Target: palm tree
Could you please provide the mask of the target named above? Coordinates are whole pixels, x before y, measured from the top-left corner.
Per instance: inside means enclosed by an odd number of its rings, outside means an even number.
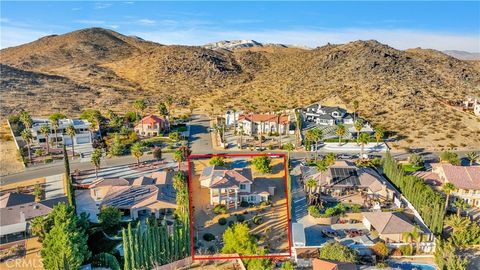
[[[442,189],[446,195],[446,197],[445,212],[448,208],[449,202],[450,201],[450,197],[451,193],[456,190],[456,187],[451,183],[445,183],[442,187]]]
[[[21,122],[22,122],[25,128],[30,129],[32,127],[33,123],[33,121],[29,113],[25,111],[21,111],[20,114],[19,118]]]
[[[375,129],[375,138],[377,142],[377,146],[382,138],[383,138],[385,130],[381,127],[377,127],[379,128]]]
[[[467,152],[466,156],[469,161],[470,166],[472,166],[479,158],[480,157],[479,154],[473,151],[468,153]]]
[[[294,150],[295,149],[294,145],[290,142],[288,144],[287,142],[284,146],[283,144],[283,149],[287,151],[287,159],[290,160],[290,152]]]
[[[180,150],[175,151],[173,155],[173,159],[178,162],[178,170],[180,170],[180,165],[184,158],[184,156],[183,152],[179,149]]]
[[[357,114],[357,111],[359,107],[359,102],[356,100],[355,99],[352,103],[352,104],[354,111],[354,122]]]
[[[30,164],[32,162],[31,151],[31,145],[30,147],[33,137],[32,133],[30,129],[25,129],[21,132],[21,136],[22,138],[25,142],[26,143],[28,152],[29,160]]]
[[[101,149],[95,148],[91,155],[91,163],[94,165],[96,178],[98,179],[98,171],[100,168],[101,163],[102,153]]]
[[[56,148],[58,148],[58,144],[57,131],[59,127],[59,120],[61,119],[65,119],[66,117],[66,116],[60,113],[56,112],[49,116],[49,121],[51,125],[54,130],[55,138],[55,144]]]
[[[244,148],[243,147],[243,140],[244,130],[242,125],[239,129],[240,141],[240,149]]]
[[[308,188],[309,198],[309,205],[311,202],[311,196],[313,192],[313,191],[317,186],[317,182],[314,178],[310,178],[306,183],[306,187]]]
[[[311,128],[313,129],[307,130],[306,135],[306,139],[312,142],[315,142],[315,162],[317,161],[318,155],[318,142],[322,139],[322,135],[323,135],[321,130],[317,128]]]
[[[143,99],[137,99],[139,100],[135,100],[133,106],[136,113],[137,121],[140,119],[141,122],[141,117],[140,115],[142,114],[146,107],[145,103]],[[143,131],[143,123],[139,123],[142,125],[142,133]]]
[[[169,113],[173,118],[173,107],[174,101],[172,97],[170,96],[168,96],[165,101],[165,105],[166,104],[168,108]]]
[[[40,128],[39,131],[45,138],[46,142],[46,146],[47,154],[49,154],[49,140],[50,128],[47,124],[43,124]]]
[[[141,156],[143,156],[143,148],[139,142],[137,142],[132,145],[130,149],[131,155],[137,159],[137,166],[139,163],[139,159],[140,161]]]
[[[337,136],[339,137],[339,145],[341,145],[341,141],[342,137],[346,134],[346,128],[343,124],[339,124],[338,126],[337,124],[336,132],[335,130]]]
[[[418,256],[420,249],[420,244],[423,238],[423,234],[421,230],[420,230],[416,227],[415,226],[412,232],[411,231],[411,236],[412,238],[415,242],[416,249],[416,253]]]
[[[467,217],[463,217],[455,215],[450,215],[445,221],[445,225],[451,227],[454,233],[460,231],[462,231],[469,226],[470,222],[469,218]]]
[[[460,198],[457,198],[454,202],[454,204],[453,204],[457,211],[457,216],[460,216],[462,211],[468,208],[468,205],[466,201]]]
[[[74,138],[76,134],[76,131],[73,125],[69,125],[69,127],[68,125],[66,129],[66,133],[69,137],[70,135],[71,141],[72,153],[72,157],[76,156],[75,155],[74,148]]]
[[[360,156],[363,157],[364,153],[364,147],[367,143],[368,144],[370,136],[366,133],[360,133],[360,134],[357,139],[358,143],[361,145],[361,149]]]
[[[357,133],[356,136],[357,134],[357,144],[359,144],[359,136],[360,132],[364,126],[364,124],[362,120],[358,119],[354,122],[354,127]]]

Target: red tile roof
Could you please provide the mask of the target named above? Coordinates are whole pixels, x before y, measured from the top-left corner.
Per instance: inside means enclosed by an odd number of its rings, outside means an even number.
[[[279,117],[278,115],[274,114],[241,114],[238,119],[239,121],[243,120],[257,122],[272,122],[276,123],[287,124],[289,123],[288,116],[283,115]]]
[[[423,179],[427,184],[435,186],[441,186],[442,184],[442,182],[438,174],[433,172],[427,171],[418,171],[411,174],[413,175]]]
[[[141,119],[140,123],[145,124],[151,124],[149,125],[157,124],[161,124],[164,120],[155,115],[151,115],[147,116],[142,119]]]
[[[463,189],[467,189],[480,190],[480,166],[457,166],[449,164],[440,164],[445,174],[446,180],[451,183],[455,185],[455,187]]]
[[[314,270],[355,270],[357,269],[356,265],[349,263],[344,263],[331,261],[318,259],[314,259],[312,263],[313,269]]]

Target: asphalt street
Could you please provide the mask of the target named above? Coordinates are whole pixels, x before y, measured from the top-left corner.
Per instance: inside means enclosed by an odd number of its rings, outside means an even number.
[[[212,146],[211,134],[209,131],[209,118],[205,115],[194,115],[190,123],[190,129],[189,146],[192,154],[231,153],[245,153],[249,151],[230,151],[226,150],[220,151],[214,150]],[[63,173],[64,169],[63,161],[52,164],[29,168],[22,172],[6,176],[0,177],[0,185],[42,177]],[[103,168],[113,166],[132,164],[137,161],[131,156],[121,156],[123,157],[104,158],[101,165]],[[88,162],[82,162],[78,159],[70,162],[71,171],[78,170],[92,169],[94,167]],[[316,153],[310,152],[292,152],[290,155],[292,159],[298,159],[313,158]],[[423,156],[425,160],[434,159],[438,159],[439,153],[426,152],[420,150],[419,153]],[[404,152],[393,152],[392,155],[398,159],[405,159],[411,154]],[[141,158],[141,162],[153,160],[153,156],[151,155],[145,155]],[[262,153],[286,153],[283,151],[271,151],[267,150]],[[319,148],[318,155],[324,155],[328,152]],[[462,158],[468,151],[456,152]],[[358,151],[349,151],[345,154],[358,154]],[[165,153],[164,158],[171,158],[172,154]]]

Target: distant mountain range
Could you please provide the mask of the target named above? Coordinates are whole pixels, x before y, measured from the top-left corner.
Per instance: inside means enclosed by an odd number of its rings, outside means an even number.
[[[291,45],[271,43],[261,43],[254,40],[224,40],[226,41],[222,41],[211,43],[210,43],[203,45],[204,48],[211,49],[225,49],[229,50],[245,48],[260,47],[272,47],[289,48],[293,48],[312,49],[308,47],[300,45]]]
[[[293,46],[274,44],[263,44],[253,41],[226,41],[200,46],[163,45],[100,28],[88,28],[61,35],[47,36],[28,44],[0,50],[1,73],[0,80],[0,112],[2,117],[24,109],[35,115],[46,115],[55,111],[61,111],[69,115],[76,115],[84,108],[111,109],[118,112],[132,110],[133,99],[144,98],[148,106],[147,112],[156,112],[158,103],[169,96],[173,97],[179,110],[190,104],[209,112],[219,113],[227,107],[234,107],[240,110],[266,112],[286,108],[295,108],[319,101],[327,101],[351,109],[352,100],[360,101],[359,113],[374,124],[383,126],[399,139],[393,146],[451,147],[480,146],[480,126],[473,116],[455,109],[447,105],[462,100],[468,95],[480,95],[480,61],[462,61],[435,50],[421,49],[398,50],[374,40],[329,45],[307,50]]]
[[[461,60],[480,60],[480,53],[475,53],[463,51],[455,50],[444,50],[446,51],[442,51],[446,54]]]

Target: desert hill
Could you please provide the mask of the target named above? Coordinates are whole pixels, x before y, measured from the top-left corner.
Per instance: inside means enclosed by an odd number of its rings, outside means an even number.
[[[277,109],[297,107],[321,100],[334,99],[337,103],[349,106],[354,98],[360,101],[360,113],[373,122],[397,133],[402,141],[398,146],[411,145],[440,148],[447,147],[480,147],[480,122],[473,116],[450,107],[448,103],[462,100],[466,95],[480,95],[480,64],[470,61],[462,61],[437,51],[424,49],[398,50],[372,40],[325,46],[310,50],[277,46],[257,46],[227,50],[220,48],[213,50],[197,46],[168,46],[146,41],[100,28],[91,28],[56,36],[46,37],[28,44],[6,49],[0,51],[0,61],[2,65],[2,99],[7,100],[2,107],[2,116],[23,109],[46,114],[58,109],[69,113],[78,113],[82,107],[98,106],[100,110],[112,109],[124,112],[135,98],[145,97],[152,109],[165,96],[174,96],[178,104],[192,103],[210,113],[213,107],[217,113],[229,105],[245,110],[268,111]],[[62,91],[75,95],[75,99],[63,94],[54,95],[59,106],[35,106],[35,101],[50,94],[56,87],[63,87]],[[4,76],[4,69],[26,74],[18,77],[9,72]],[[40,80],[42,84],[32,86],[30,80]],[[90,90],[77,90],[80,85]]]

